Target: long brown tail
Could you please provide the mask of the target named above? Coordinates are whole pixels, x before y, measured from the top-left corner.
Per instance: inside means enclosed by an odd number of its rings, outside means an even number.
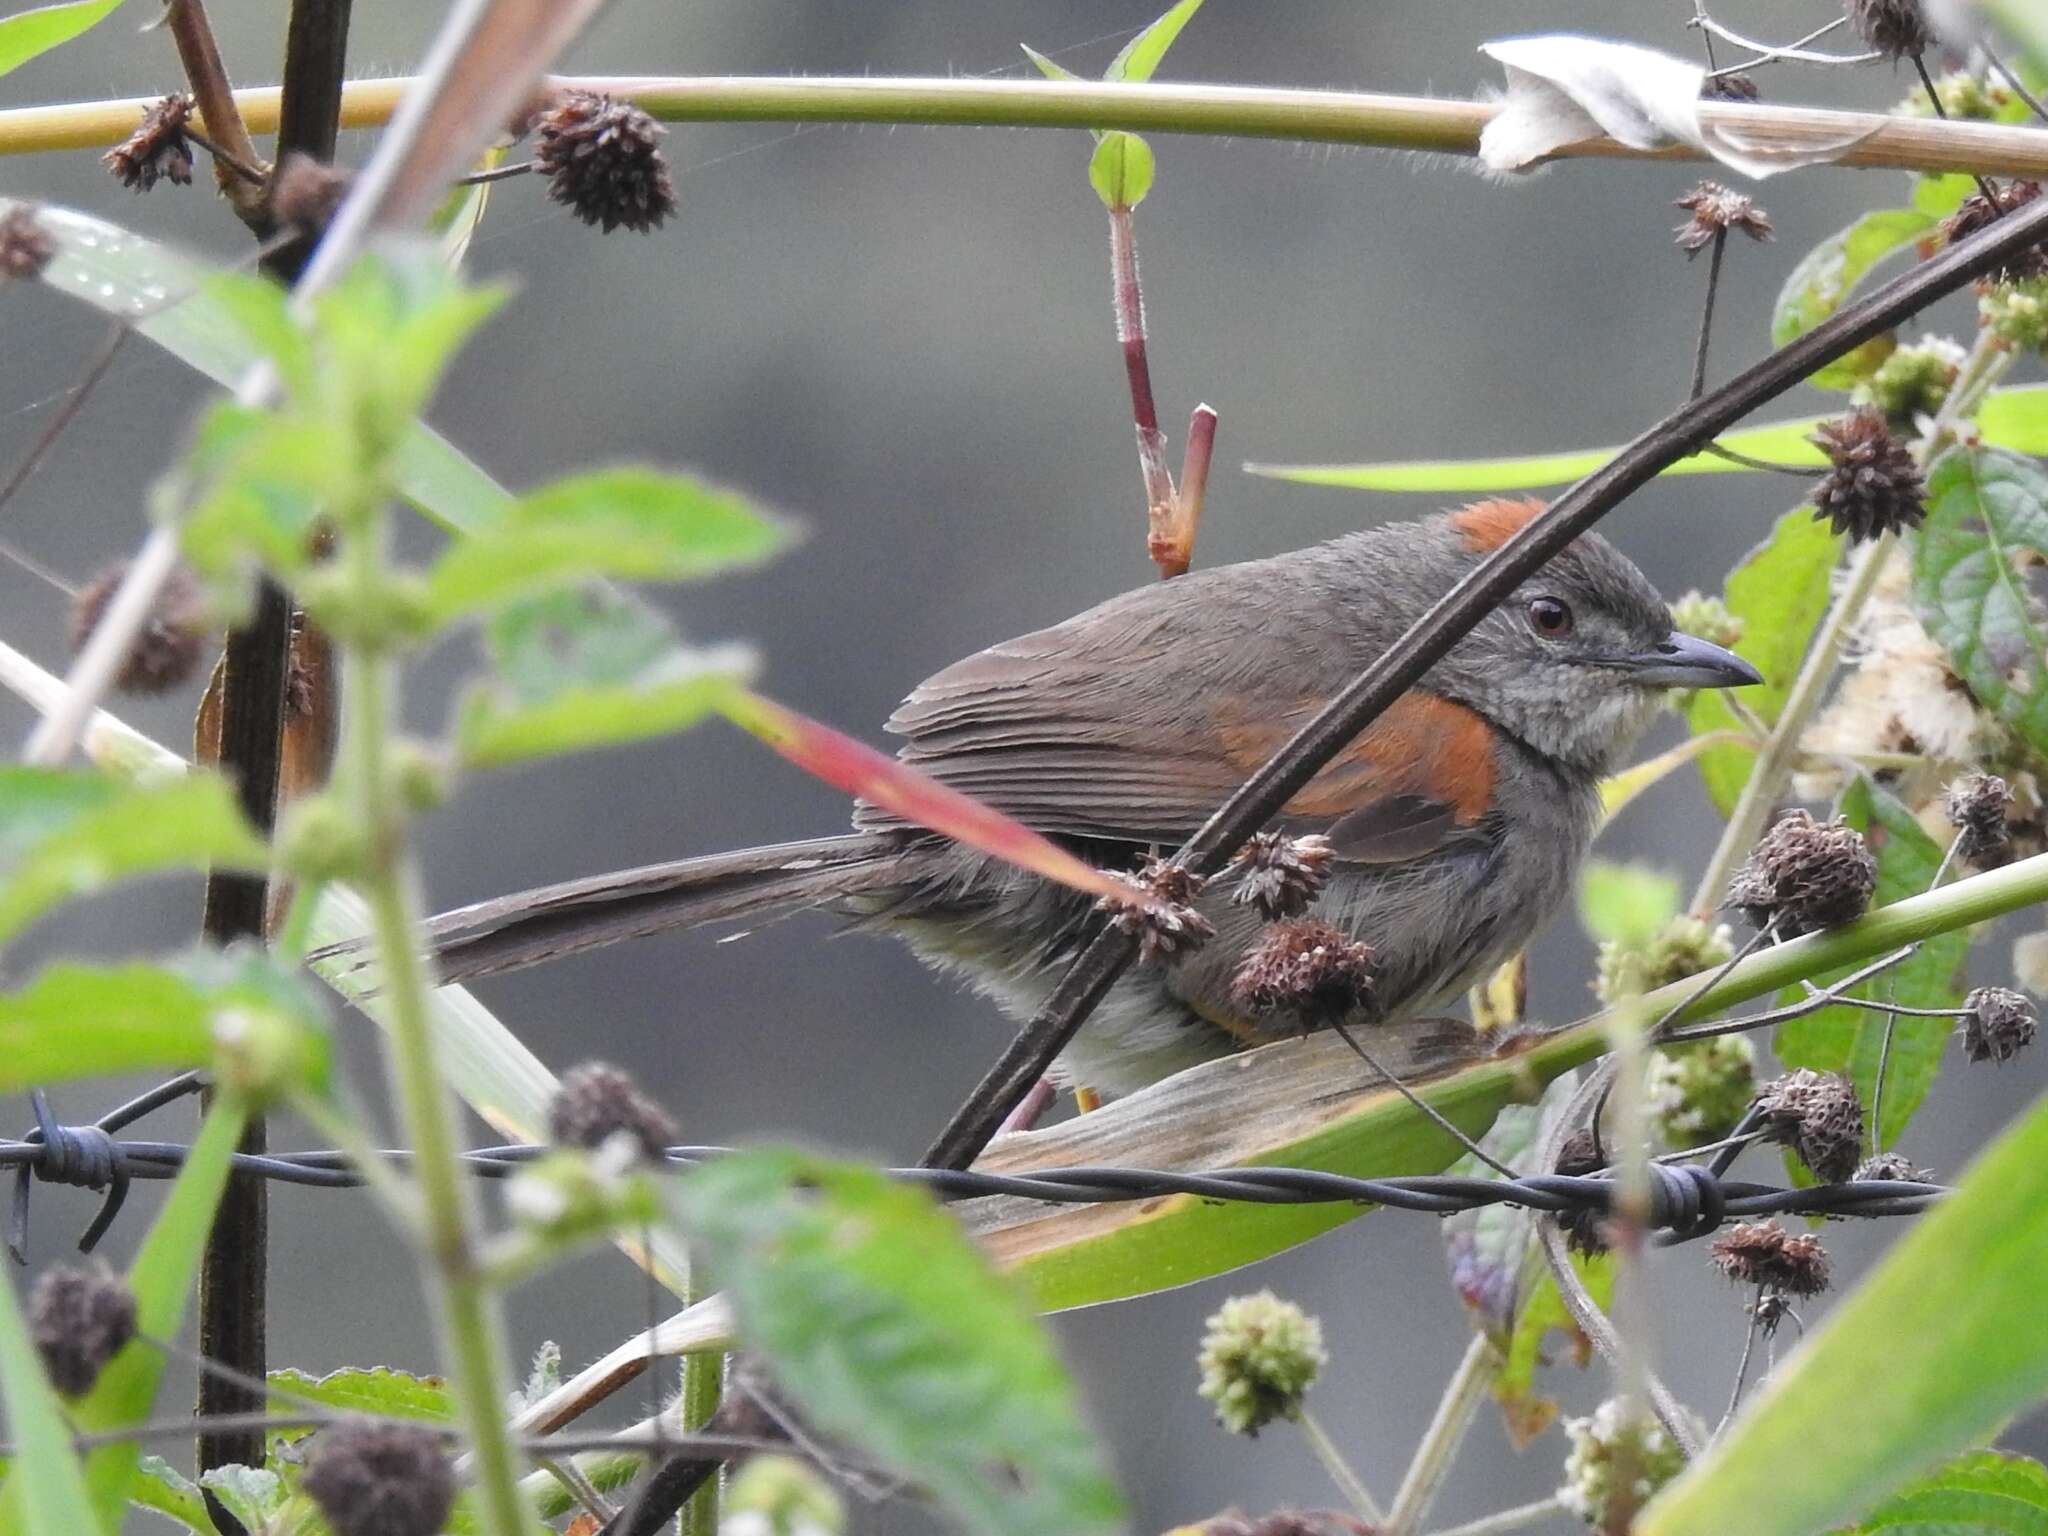
[[[430,919],[428,927],[441,980],[450,984],[519,968],[631,938],[718,921],[771,915],[820,906],[875,885],[877,866],[897,859],[902,840],[886,833],[832,837],[755,848],[641,867],[529,890],[459,908]],[[316,960],[359,950],[360,941],[331,947],[311,957]]]

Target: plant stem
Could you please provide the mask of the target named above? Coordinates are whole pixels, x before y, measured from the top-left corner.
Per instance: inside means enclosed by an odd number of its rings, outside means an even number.
[[[623,97],[665,121],[825,122],[1106,129],[1264,138],[1476,155],[1480,132],[1499,109],[1494,103],[1387,94],[1251,86],[948,78],[626,77],[565,77],[560,84]],[[1699,105],[1702,119],[1769,148],[1841,149],[1833,163],[1937,173],[1973,171],[2034,178],[2048,173],[2048,145],[2033,128],[1710,100]],[[103,146],[125,138],[151,99],[140,97],[0,111],[0,155]],[[384,124],[412,80],[397,78],[350,82],[341,97],[344,127]],[[1699,161],[1705,154],[1679,145],[1644,152],[1599,135],[1556,151],[1552,157]],[[234,96],[248,126],[259,133],[276,126],[276,89],[257,87]]]
[[[1549,1498],[1513,1508],[1460,1525],[1435,1532],[1432,1536],[1503,1536],[1507,1533],[1520,1530],[1564,1509],[1561,1499],[1554,1495]]]
[[[483,1529],[492,1536],[521,1536],[531,1518],[520,1493],[518,1457],[506,1423],[505,1339],[501,1313],[475,1262],[472,1190],[460,1164],[455,1108],[439,1068],[431,1027],[416,874],[404,850],[404,814],[390,775],[390,751],[397,712],[396,668],[388,656],[353,639],[345,644],[348,707],[344,721],[341,789],[370,849],[361,889],[368,904],[390,1017],[388,1066],[413,1157],[413,1171],[421,1202],[426,1266],[443,1335],[442,1348],[469,1443]],[[389,514],[379,507],[344,538],[342,553],[358,593],[368,596],[382,585]]]
[[[168,0],[164,22],[173,39],[208,137],[221,153],[215,164],[215,182],[240,219],[262,237],[270,228],[264,185],[229,172],[232,165],[254,166],[260,161],[229,80],[202,0]]]
[[[1721,227],[1714,230],[1710,248],[1708,276],[1696,346],[1688,398],[1696,398],[1704,391],[1710,342],[1718,288],[1728,235],[1727,228]]]
[[[1409,1536],[1427,1513],[1450,1468],[1454,1458],[1501,1368],[1501,1353],[1485,1335],[1476,1331],[1445,1390],[1403,1477],[1385,1525],[1386,1536]]]
[[[707,1428],[719,1408],[725,1356],[700,1352],[683,1357],[680,1413],[684,1430],[694,1432]],[[682,1506],[678,1536],[716,1536],[719,1527],[721,1480],[715,1475],[704,1482]],[[703,1299],[703,1284],[694,1270],[684,1288],[683,1299],[685,1307]],[[650,1329],[659,1321],[649,1317]]]
[[[1360,1518],[1370,1524],[1378,1525],[1383,1519],[1378,1504],[1336,1444],[1307,1408],[1302,1407],[1297,1422],[1322,1466]]]

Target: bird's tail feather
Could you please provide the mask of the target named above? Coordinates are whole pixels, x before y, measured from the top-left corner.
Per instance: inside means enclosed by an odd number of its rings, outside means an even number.
[[[816,907],[875,887],[879,870],[900,857],[901,839],[885,834],[855,834],[761,847],[658,864],[529,890],[455,909],[431,919],[427,926],[440,979],[449,984],[520,968],[632,938],[719,921],[779,915]],[[359,950],[359,940],[314,954],[315,961]]]

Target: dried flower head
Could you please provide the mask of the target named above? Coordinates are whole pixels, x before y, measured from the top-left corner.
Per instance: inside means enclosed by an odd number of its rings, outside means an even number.
[[[1219,1422],[1234,1432],[1253,1436],[1273,1420],[1298,1418],[1303,1397],[1327,1361],[1319,1323],[1296,1304],[1282,1300],[1267,1290],[1227,1300],[1208,1320],[1198,1360],[1201,1376],[1198,1394],[1214,1403]]]
[[[1811,1297],[1828,1288],[1830,1261],[1818,1238],[1809,1233],[1789,1234],[1775,1219],[1740,1223],[1715,1238],[1711,1251],[1714,1264],[1733,1282],[1752,1285],[1798,1297]]]
[[[1761,838],[1730,884],[1726,904],[1738,909],[1758,929],[1775,922],[1779,938],[1789,938],[1854,920],[1864,912],[1876,887],[1876,864],[1860,833],[1841,819],[1820,823],[1803,809],[1795,809],[1780,818]]]
[[[1962,1030],[1966,1054],[1971,1062],[2005,1063],[2033,1041],[2038,1027],[2033,1007],[2025,996],[2007,988],[1987,987],[1975,989],[1965,997]]]
[[[1556,1494],[1560,1503],[1590,1526],[1603,1530],[1623,1528],[1627,1517],[1650,1501],[1651,1497],[1685,1467],[1684,1452],[1649,1413],[1631,1409],[1615,1398],[1602,1403],[1591,1416],[1567,1419],[1563,1427],[1571,1445],[1564,1468],[1565,1483]]]
[[[535,121],[535,166],[549,178],[550,196],[573,210],[585,222],[608,232],[620,226],[642,233],[657,227],[676,209],[676,197],[668,165],[658,146],[664,129],[643,109],[601,94],[569,90]]]
[[[1856,1167],[1853,1177],[1855,1181],[1890,1181],[1929,1182],[1933,1178],[1932,1170],[1919,1167],[1902,1154],[1890,1151],[1875,1153]]]
[[[39,221],[35,207],[25,203],[15,203],[0,219],[0,280],[37,278],[53,258],[56,250],[55,242]]]
[[[1893,435],[1883,413],[1875,408],[1855,409],[1839,420],[1822,425],[1811,441],[1826,453],[1832,467],[1818,482],[1812,495],[1816,517],[1829,522],[1836,531],[1859,543],[1921,524],[1925,516],[1925,484],[1920,470],[1907,447]]]
[[[101,1261],[85,1266],[55,1266],[45,1271],[35,1285],[28,1302],[28,1323],[31,1339],[55,1388],[63,1395],[76,1398],[88,1392],[107,1363],[136,1335],[137,1303],[125,1281]]]
[[[1861,1160],[1863,1113],[1854,1085],[1841,1074],[1801,1068],[1769,1082],[1759,1090],[1755,1103],[1763,1118],[1767,1138],[1790,1147],[1823,1183],[1839,1183],[1852,1177]]]
[[[1918,416],[1935,414],[1945,402],[1965,356],[1965,350],[1950,338],[1928,334],[1915,343],[1897,347],[1857,389],[1852,403],[1877,409],[1896,430],[1909,430]]]
[[[1141,965],[1174,960],[1198,948],[1214,935],[1214,927],[1193,904],[1208,883],[1205,878],[1168,860],[1150,858],[1133,874],[1117,876],[1140,895],[1137,901],[1108,896],[1099,899],[1096,908],[1109,913],[1112,925],[1139,938]]]
[[[1674,206],[1689,211],[1689,219],[1674,229],[1675,243],[1691,257],[1729,231],[1738,231],[1759,242],[1772,240],[1775,229],[1767,213],[1755,205],[1752,199],[1715,182],[1702,180],[1690,191],[1674,201]]]
[[[122,691],[144,694],[160,694],[186,681],[194,672],[206,647],[209,631],[203,594],[189,569],[176,566],[159,592],[154,609],[133,642],[132,647],[114,680]],[[71,609],[70,642],[74,653],[85,647],[127,574],[126,562],[103,570],[75,595]]]
[[[148,192],[162,177],[180,186],[192,182],[193,155],[186,131],[195,100],[188,94],[174,93],[162,98],[145,112],[141,122],[129,137],[104,155],[101,160],[126,187],[137,192]]]
[[[564,1074],[549,1106],[549,1135],[557,1145],[595,1150],[621,1136],[632,1144],[640,1158],[651,1163],[663,1162],[667,1147],[677,1140],[677,1126],[659,1105],[640,1091],[630,1074],[609,1063],[593,1061],[576,1066]]]
[[[1917,57],[1933,44],[1934,38],[1918,0],[1845,0],[1845,10],[1853,25],[1868,47],[1893,60]]]
[[[1951,246],[1993,225],[2005,215],[2035,200],[2042,191],[2037,181],[2021,179],[1991,186],[1995,199],[1980,191],[1969,193],[1940,227],[1945,243]],[[2007,257],[2004,264],[1986,274],[1987,281],[2012,283],[2048,275],[2048,249],[2037,243]]]
[[[1276,830],[1256,833],[1231,861],[1230,870],[1236,874],[1238,882],[1231,899],[1235,905],[1251,904],[1268,920],[1297,917],[1307,910],[1322,892],[1334,850],[1327,838],[1316,834],[1292,838]]]
[[[1740,71],[1723,74],[1711,74],[1703,81],[1701,92],[1702,99],[1742,102],[1755,102],[1760,100],[1760,90],[1753,77]]]
[[[442,1530],[453,1505],[456,1488],[454,1472],[442,1437],[429,1427],[390,1421],[348,1420],[319,1431],[310,1442],[301,1484],[337,1536],[433,1536]]]
[[[1570,1250],[1590,1257],[1608,1251],[1607,1218],[1603,1212],[1576,1206],[1557,1215],[1556,1219]],[[1600,1171],[1605,1165],[1591,1130],[1583,1128],[1571,1133],[1561,1146],[1554,1171],[1558,1174],[1571,1177],[1585,1177]]]
[[[1720,597],[1708,595],[1695,589],[1688,591],[1670,605],[1673,628],[1729,649],[1738,644],[1744,633],[1744,620],[1730,610]]]
[[[1329,924],[1315,919],[1299,919],[1268,925],[1248,951],[1230,981],[1232,1005],[1255,1017],[1284,1012],[1299,1017],[1306,1028],[1348,1015],[1370,995],[1374,977],[1373,949]]]
[[[1651,1130],[1666,1147],[1677,1149],[1709,1143],[1730,1134],[1754,1098],[1754,1048],[1746,1036],[1731,1034],[1658,1047],[1649,1054],[1645,1079],[1644,1106]]]
[[[285,155],[272,174],[268,189],[271,212],[278,222],[315,237],[323,233],[352,184],[353,173],[325,163],[309,155],[294,151]]]
[[[1959,856],[1978,865],[1991,866],[2004,862],[2011,852],[2011,835],[2007,817],[2014,798],[2006,780],[1996,775],[1976,772],[1950,784],[1945,791],[1943,805],[1946,816],[1957,831]]]

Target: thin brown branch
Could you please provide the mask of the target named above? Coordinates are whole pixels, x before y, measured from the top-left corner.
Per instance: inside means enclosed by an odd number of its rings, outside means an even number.
[[[1147,510],[1147,547],[1165,578],[1179,573],[1159,551],[1167,549],[1175,515],[1175,489],[1165,460],[1166,440],[1160,428],[1149,368],[1146,326],[1131,207],[1119,203],[1109,209],[1114,308],[1117,337],[1126,368]]]
[[[1192,411],[1183,456],[1182,470],[1165,528],[1151,539],[1148,550],[1165,578],[1184,574],[1191,564],[1200,523],[1218,421],[1217,413],[1204,403]]]
[[[210,141],[221,149],[216,159],[216,183],[239,217],[262,238],[270,228],[263,188],[229,172],[234,163],[253,166],[261,161],[243,119],[202,0],[169,0],[164,20],[173,39],[185,75]]]

